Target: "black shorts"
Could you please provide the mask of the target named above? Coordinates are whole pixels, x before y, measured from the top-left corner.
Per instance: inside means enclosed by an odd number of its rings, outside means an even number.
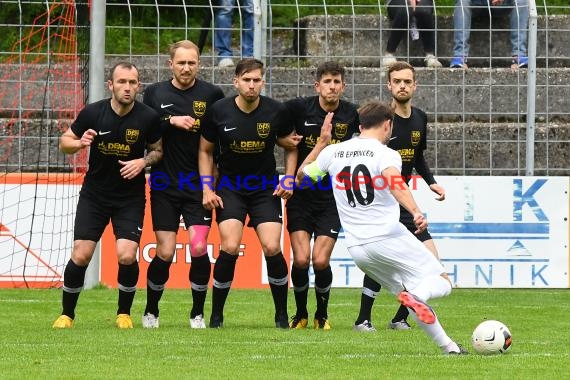
[[[312,237],[313,233],[315,237],[324,235],[332,238],[336,240],[340,231],[341,225],[334,198],[325,197],[324,200],[319,191],[307,190],[298,190],[294,192],[293,197],[286,202],[287,218],[287,229],[289,233],[302,230],[308,232]]]
[[[110,220],[111,221],[114,233],[116,239],[127,239],[139,243],[141,237],[143,225],[145,208],[145,197],[125,198],[115,198],[93,193],[82,189],[78,201],[75,220],[74,233],[74,240],[89,240],[97,242],[101,237]]]
[[[248,226],[256,228],[260,223],[273,222],[282,223],[282,217],[281,198],[273,195],[274,190],[272,188],[249,191],[237,191],[227,187],[223,187],[219,189],[218,194],[222,199],[224,205],[224,209],[216,208],[216,219],[218,223],[230,219],[236,219],[245,224],[246,214],[250,218]]]
[[[418,229],[415,225],[413,220],[413,216],[404,208],[400,206],[400,222],[411,232],[412,232],[417,239],[422,242],[433,239],[432,237],[427,229],[419,234],[413,233]]]
[[[211,226],[212,218],[212,210],[206,210],[202,205],[201,195],[199,203],[194,197],[177,197],[166,192],[158,191],[151,191],[151,208],[153,227],[153,231],[170,231],[177,232],[180,226],[180,217],[182,216],[184,223],[187,228],[193,225],[202,225]]]

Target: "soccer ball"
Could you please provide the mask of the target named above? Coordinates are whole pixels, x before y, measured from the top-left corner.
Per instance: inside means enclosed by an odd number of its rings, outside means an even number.
[[[472,335],[472,346],[477,353],[484,354],[494,354],[505,353],[510,347],[512,343],[512,337],[508,328],[502,322],[494,320],[486,320],[478,325],[475,329]]]

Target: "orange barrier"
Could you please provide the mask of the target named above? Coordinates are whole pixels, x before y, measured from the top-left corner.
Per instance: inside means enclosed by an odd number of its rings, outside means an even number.
[[[62,285],[63,267],[67,259],[48,260],[41,257],[41,253],[31,248],[24,242],[17,238],[19,231],[13,231],[0,220],[0,238],[9,241],[25,250],[36,266],[42,269],[41,273],[35,271],[24,276],[18,271],[10,272],[8,268],[0,277],[0,287],[16,288],[23,287],[43,288],[58,287]],[[260,245],[254,230],[250,228],[245,228],[239,258],[237,263],[233,287],[240,288],[263,288],[268,286],[264,260]],[[3,184],[28,186],[45,185],[61,186],[74,185],[81,185],[85,174],[55,173],[44,174],[40,173],[12,173],[2,177]],[[173,288],[190,288],[188,274],[191,263],[187,233],[182,222],[177,237],[177,245],[175,261],[170,270],[170,277],[166,287]],[[148,266],[155,254],[156,241],[152,226],[149,189],[147,185],[147,202],[141,242],[138,255],[140,271],[137,287],[146,288],[146,275]],[[110,224],[106,229],[101,239],[101,254],[100,281],[107,286],[117,287],[117,272],[118,266],[115,245],[115,239]],[[217,226],[214,219],[208,239],[208,252],[212,265],[219,253],[220,242]],[[285,259],[289,262],[291,252],[288,234],[284,231],[282,243]],[[57,254],[68,258],[71,252],[59,251]],[[70,213],[75,211],[75,206],[71,205]],[[51,262],[56,262],[60,265],[56,268]]]
[[[253,228],[245,227],[241,245],[240,256],[237,262],[234,280],[231,288],[263,288],[268,287],[264,260],[260,244]],[[190,258],[188,234],[182,221],[177,236],[177,245],[175,257],[175,261],[170,269],[170,276],[166,286],[170,288],[190,288],[188,276],[190,265]],[[155,255],[156,241],[152,226],[149,189],[147,185],[147,202],[143,230],[138,254],[140,274],[137,287],[146,289],[146,275],[149,263]],[[111,287],[117,287],[117,274],[118,266],[115,245],[115,239],[110,224],[106,229],[101,240],[101,283]],[[208,252],[212,265],[212,274],[214,260],[219,254],[220,244],[218,228],[214,219],[208,238]],[[289,267],[290,253],[290,246],[289,237],[285,230],[285,213],[283,213],[284,219],[282,244],[284,255]]]
[[[9,173],[0,176],[0,183],[4,184],[19,185],[82,185],[85,174],[81,173]]]

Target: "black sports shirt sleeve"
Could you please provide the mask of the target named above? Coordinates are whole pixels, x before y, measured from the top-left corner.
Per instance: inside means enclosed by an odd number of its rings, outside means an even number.
[[[296,125],[297,119],[303,118],[306,112],[305,109],[305,105],[306,101],[300,97],[296,97],[298,98],[291,99],[283,103],[284,104],[288,119],[288,122],[292,125],[294,130],[297,130],[297,133],[300,133]]]
[[[414,107],[414,111],[417,111],[417,114],[421,116],[422,123],[424,127],[421,139],[416,156],[414,160],[414,167],[416,171],[424,180],[428,185],[436,184],[436,181],[427,162],[425,158],[424,153],[427,148],[427,121],[428,123],[427,115],[422,111]]]
[[[81,137],[88,129],[93,128],[93,121],[96,120],[96,115],[93,111],[96,106],[95,105],[91,106],[87,106],[82,109],[70,127],[71,130],[76,136]]]
[[[154,109],[150,109],[152,112],[152,116],[151,127],[149,130],[148,135],[146,141],[150,144],[156,143],[162,136],[162,132],[160,119],[159,115]]]
[[[158,91],[158,87],[160,82],[151,85],[146,88],[143,95],[143,103],[148,106],[154,109],[155,111],[159,109],[160,105],[156,103],[157,98],[156,94]],[[159,118],[158,125],[162,132],[167,131],[171,126],[169,118],[170,115],[165,111],[163,114],[159,114]]]
[[[277,119],[279,123],[276,133],[276,137],[284,137],[290,134],[295,128],[293,120],[291,116],[291,112],[288,112],[288,108],[283,103],[279,103],[278,110],[278,114]]]
[[[201,135],[208,141],[212,143],[216,142],[218,137],[217,134],[217,130],[216,126],[214,122],[214,117],[216,106],[216,102],[212,106],[207,109],[203,120],[203,124],[200,130]]]
[[[421,176],[428,185],[431,185],[437,183],[428,165],[423,153],[423,150],[420,150],[420,152],[416,158],[415,165],[415,169],[417,173]]]

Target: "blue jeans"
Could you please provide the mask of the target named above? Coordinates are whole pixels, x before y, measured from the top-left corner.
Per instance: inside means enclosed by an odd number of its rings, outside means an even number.
[[[253,0],[217,0],[218,7],[215,8],[214,33],[214,46],[220,58],[232,57],[233,53],[231,49],[232,21],[234,10],[240,8],[241,52],[243,57],[253,57],[253,28],[254,24],[253,9]]]
[[[511,56],[527,56],[527,48],[528,10],[528,0],[504,0],[501,6],[491,6],[491,15],[498,13],[510,16],[510,25],[511,33],[510,37],[511,47]],[[469,41],[471,29],[471,21],[473,13],[482,12],[489,15],[489,0],[456,0],[454,12],[454,57],[467,57],[469,54]]]

